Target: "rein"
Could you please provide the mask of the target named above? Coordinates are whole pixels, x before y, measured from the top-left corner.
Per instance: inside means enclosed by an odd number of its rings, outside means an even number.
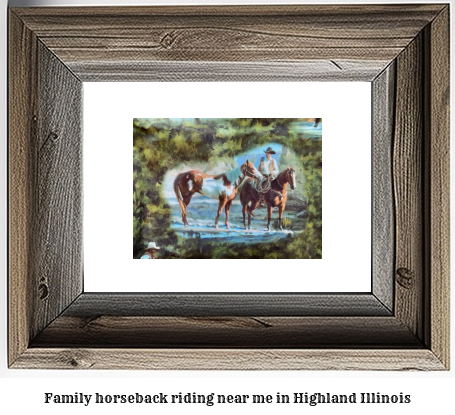
[[[266,193],[270,190],[271,186],[271,181],[272,181],[270,177],[265,177],[261,180],[256,181],[256,190],[261,193]]]
[[[284,193],[280,193],[280,192],[276,190],[271,188],[271,186],[272,180],[270,176],[268,176],[257,182],[256,186],[256,190],[261,193],[267,193],[269,190],[275,193],[282,199],[287,193],[285,190]],[[275,179],[277,184],[282,188],[280,189],[284,189],[284,186],[280,184],[279,180],[278,180],[282,173],[280,173],[280,175]],[[288,174],[287,170],[285,174]]]
[[[238,188],[244,179],[245,178],[245,174],[242,172],[241,171],[241,176],[240,176],[235,180],[233,184],[234,186],[234,188]]]
[[[248,168],[247,166],[246,168],[246,172],[242,171],[244,170],[239,170],[241,171],[241,175],[235,180],[233,184],[235,188],[238,188],[241,184],[245,178],[248,174],[248,173],[253,174]]]

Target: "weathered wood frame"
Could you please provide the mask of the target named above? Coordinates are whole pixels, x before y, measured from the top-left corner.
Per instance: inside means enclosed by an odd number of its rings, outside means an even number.
[[[11,368],[210,369],[305,369],[442,370],[449,369],[449,5],[409,5],[202,7],[16,8],[9,11],[9,364]],[[81,135],[82,82],[117,80],[194,81],[343,80],[372,82],[373,103],[373,235],[372,292],[363,294],[234,294],[116,295],[83,293]]]

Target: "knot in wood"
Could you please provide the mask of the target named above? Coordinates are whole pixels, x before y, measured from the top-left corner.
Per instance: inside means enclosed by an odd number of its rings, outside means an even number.
[[[398,268],[396,272],[396,280],[398,284],[402,287],[406,289],[410,289],[413,285],[414,279],[414,274],[409,269],[402,267],[404,268]]]
[[[52,142],[57,142],[59,138],[59,135],[55,132],[51,132],[48,137]]]
[[[66,368],[67,367],[81,369],[87,369],[91,368],[94,364],[89,354],[80,350],[75,350],[73,351],[64,351],[60,357]]]
[[[48,298],[49,294],[49,288],[46,282],[43,281],[39,284],[38,289],[38,294],[40,299],[44,301],[45,300]]]
[[[174,43],[178,36],[178,34],[177,33],[173,31],[165,34],[160,41],[160,46],[161,46],[166,49],[170,49]]]

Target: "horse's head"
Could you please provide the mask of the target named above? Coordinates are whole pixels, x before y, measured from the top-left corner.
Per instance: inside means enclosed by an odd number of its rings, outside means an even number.
[[[295,171],[294,167],[288,167],[287,170],[287,180],[290,185],[290,186],[293,191],[296,187],[296,182]]]
[[[262,179],[263,177],[261,173],[254,167],[253,163],[247,160],[246,161],[241,167],[242,174],[248,177],[253,178],[257,178]]]

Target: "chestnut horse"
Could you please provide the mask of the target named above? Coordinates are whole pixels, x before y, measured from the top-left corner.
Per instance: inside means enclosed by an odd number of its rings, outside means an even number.
[[[182,220],[185,226],[189,226],[187,219],[187,208],[193,195],[197,193],[219,200],[219,204],[217,214],[215,221],[215,228],[217,228],[220,215],[224,207],[226,218],[225,224],[229,229],[229,210],[232,202],[236,196],[238,189],[245,177],[254,178],[262,178],[262,175],[256,169],[253,164],[247,160],[245,163],[229,172],[218,175],[210,175],[197,170],[192,170],[178,174],[174,182],[174,190],[178,201],[182,211]]]
[[[288,167],[287,169],[278,174],[278,175],[275,179],[271,181],[270,188],[265,192],[264,197],[267,204],[268,215],[267,230],[270,230],[270,225],[273,207],[278,207],[279,215],[279,226],[280,230],[283,230],[282,223],[282,218],[285,208],[287,200],[287,187],[289,183],[292,190],[296,188],[295,170],[296,169]],[[250,229],[252,212],[257,208],[260,198],[260,193],[256,188],[254,180],[248,179],[243,186],[240,194],[240,198],[242,205],[243,221],[244,229],[247,229],[245,218],[247,211],[248,213],[248,229]],[[250,206],[247,205],[251,202]]]

